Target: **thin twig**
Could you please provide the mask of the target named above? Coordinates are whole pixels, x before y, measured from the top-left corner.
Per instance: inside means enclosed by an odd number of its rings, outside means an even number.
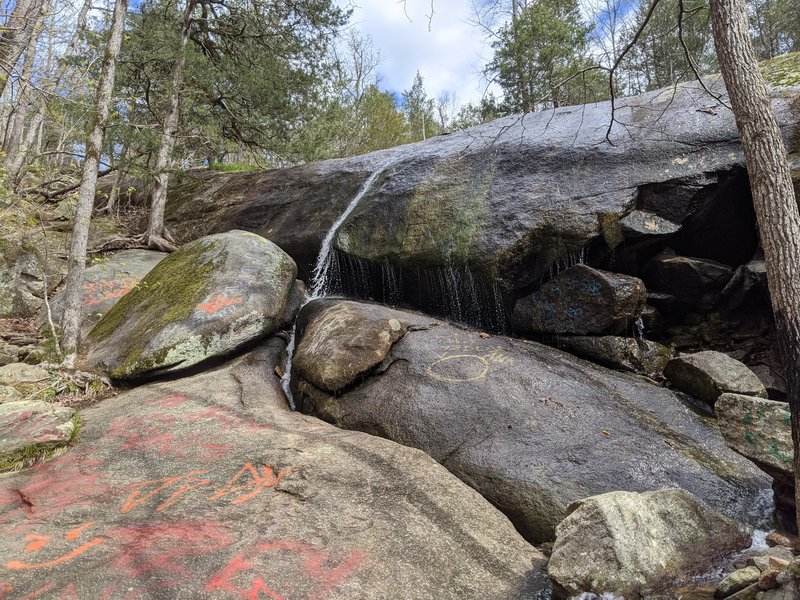
[[[690,67],[694,75],[701,86],[709,95],[727,109],[733,110],[725,101],[722,96],[714,93],[707,87],[697,68],[693,58],[683,37],[683,28],[684,16],[686,12],[684,6],[684,0],[678,0],[678,27],[677,31],[679,41],[684,51],[685,56]]]
[[[46,307],[48,324],[55,349],[60,360],[64,361],[52,315],[51,306],[49,301],[47,267],[49,263],[47,236],[42,217],[41,210],[37,209],[40,225],[44,239],[44,256],[43,279],[44,302]]]

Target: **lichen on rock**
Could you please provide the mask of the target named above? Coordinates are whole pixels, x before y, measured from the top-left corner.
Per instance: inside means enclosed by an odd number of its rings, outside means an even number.
[[[186,245],[162,261],[107,313],[88,335],[86,359],[90,366],[104,370],[114,378],[125,379],[188,368],[208,358],[230,353],[242,345],[269,334],[278,327],[296,276],[295,262],[279,248],[264,238],[247,232],[233,231],[199,239]]]

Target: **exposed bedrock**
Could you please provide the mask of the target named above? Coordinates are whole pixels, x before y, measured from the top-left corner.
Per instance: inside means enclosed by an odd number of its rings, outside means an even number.
[[[712,99],[694,82],[618,101],[612,133],[605,139],[612,112],[608,102],[504,118],[475,128],[368,155],[261,173],[231,174],[193,173],[174,189],[168,208],[169,225],[183,241],[209,232],[238,228],[260,233],[286,250],[297,261],[301,278],[309,275],[324,235],[369,178],[370,184],[334,237],[332,259],[337,263],[332,289],[381,301],[401,302],[491,328],[500,328],[495,312],[506,313],[515,299],[534,290],[551,271],[581,261],[618,272],[641,275],[647,262],[667,246],[680,255],[714,261],[733,269],[751,259],[757,247],[752,205],[737,132],[732,113]],[[792,105],[797,88],[773,90],[773,105],[789,146],[800,118]],[[440,291],[459,296],[463,302],[442,301]]]
[[[541,344],[463,329],[417,313],[349,301],[327,299],[310,302],[300,313],[291,385],[295,400],[302,409],[346,429],[366,431],[425,451],[507,514],[522,534],[532,541],[553,540],[556,525],[564,518],[571,503],[589,496],[616,490],[643,491],[680,486],[718,511],[745,521],[769,486],[769,479],[751,463],[727,448],[714,422],[694,415],[671,391],[648,383],[643,379],[605,369]]]
[[[136,388],[81,413],[81,434],[76,446],[57,459],[0,479],[0,548],[3,570],[0,594],[10,598],[246,598],[354,600],[405,598],[508,600],[549,597],[544,556],[522,539],[505,516],[422,452],[362,433],[344,431],[288,409],[274,371],[285,344],[273,337],[255,351],[209,372]]]

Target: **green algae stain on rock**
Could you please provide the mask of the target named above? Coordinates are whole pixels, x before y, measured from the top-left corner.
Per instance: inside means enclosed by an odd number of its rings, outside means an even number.
[[[296,265],[282,250],[267,240],[250,233],[233,231],[200,239],[185,246],[165,259],[138,284],[134,290],[120,300],[91,331],[87,340],[87,362],[96,368],[101,368],[118,380],[188,368],[207,358],[227,354],[243,344],[268,334],[277,327],[296,274]]]
[[[433,164],[410,195],[401,200],[402,206],[395,218],[375,226],[369,219],[353,218],[342,227],[337,240],[337,247],[351,255],[374,261],[389,259],[402,263],[420,266],[433,266],[445,264],[467,264],[475,260],[481,231],[487,217],[487,201],[494,174],[495,167],[490,161],[449,157]],[[379,180],[373,186],[379,190],[383,183]]]

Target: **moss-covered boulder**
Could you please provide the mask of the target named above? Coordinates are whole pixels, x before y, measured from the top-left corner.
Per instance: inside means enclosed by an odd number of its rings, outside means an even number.
[[[89,367],[103,370],[116,379],[127,379],[186,369],[208,358],[227,354],[247,343],[271,333],[281,325],[285,307],[296,276],[296,266],[293,260],[276,245],[257,235],[239,230],[202,238],[188,244],[162,261],[107,313],[90,332],[86,342],[86,361]]]

